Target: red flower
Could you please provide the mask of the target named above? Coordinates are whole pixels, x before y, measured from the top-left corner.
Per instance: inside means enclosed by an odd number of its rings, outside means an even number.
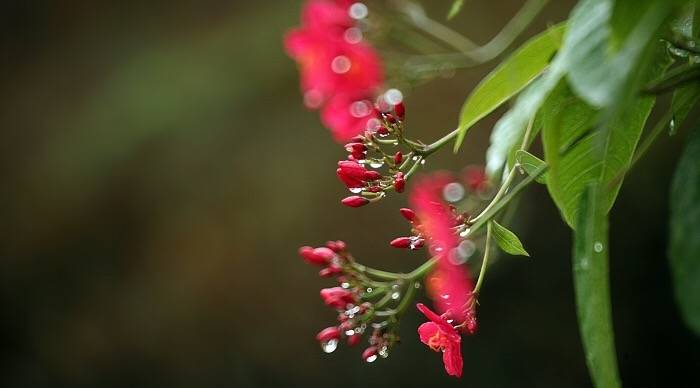
[[[427,283],[428,290],[435,303],[437,310],[441,313],[447,313],[454,321],[463,322],[474,315],[474,305],[472,295],[473,286],[467,269],[456,261],[454,256],[458,254],[459,237],[454,229],[458,222],[453,210],[443,201],[441,195],[443,187],[452,181],[448,175],[437,175],[424,178],[417,183],[410,198],[416,213],[421,222],[420,230],[427,239],[431,254],[439,258],[437,268],[430,277]]]
[[[346,93],[342,94],[338,94],[331,98],[321,112],[321,120],[324,125],[330,129],[336,141],[341,142],[345,142],[365,132],[371,124],[369,121],[375,117],[372,104],[369,100],[370,93],[360,95],[357,99]]]
[[[337,175],[342,182],[349,188],[361,188],[365,186],[365,182],[371,180],[375,180],[381,177],[376,171],[368,171],[365,167],[354,161],[344,160],[346,161],[339,161],[338,164]]]
[[[443,355],[443,362],[447,373],[452,376],[461,377],[463,368],[463,361],[461,353],[461,337],[455,328],[444,318],[438,315],[420,302],[417,307],[430,321],[420,325],[418,329],[420,340],[434,351],[442,351]]]

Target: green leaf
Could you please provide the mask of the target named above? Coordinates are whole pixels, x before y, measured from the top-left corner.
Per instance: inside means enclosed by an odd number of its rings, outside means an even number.
[[[512,232],[492,219],[493,230],[492,230],[493,236],[499,247],[505,252],[512,255],[520,255],[529,256],[518,237]]]
[[[594,184],[586,186],[579,200],[581,212],[573,238],[574,242],[573,259],[572,263],[579,327],[589,373],[594,386],[598,388],[614,388],[621,387],[617,366],[610,296],[608,249],[608,223],[605,205],[605,190]]]
[[[452,5],[448,13],[447,18],[449,20],[451,19],[459,13],[462,8],[464,1],[462,0],[455,0]]]
[[[455,152],[459,149],[467,132],[473,125],[519,92],[537,77],[549,63],[551,58],[559,47],[566,27],[563,22],[539,34],[532,38],[482,80],[467,99],[461,110],[459,124],[460,132],[456,140],[454,148]]]
[[[628,169],[651,109],[655,101],[653,97],[638,97],[626,104],[619,113],[606,122],[599,122],[599,111],[591,107],[576,97],[566,83],[562,82],[550,96],[543,110],[544,122],[542,133],[545,161],[550,167],[547,179],[548,190],[566,222],[571,226],[575,226],[581,196],[585,188],[591,183],[610,184],[602,201],[608,211],[612,207],[621,186],[624,172]]]
[[[692,83],[694,84],[687,85],[675,90],[672,99],[672,105],[673,113],[671,134],[674,134],[675,130],[682,125],[691,109],[695,106],[700,98],[700,83]]]
[[[544,161],[524,150],[518,150],[515,154],[515,159],[516,161],[528,175],[533,176],[534,173],[539,170],[547,164]],[[538,176],[535,180],[540,183],[546,183],[546,173]]]
[[[631,18],[635,25],[629,26],[630,18],[626,17],[628,12],[614,19],[627,21],[624,27],[619,27],[620,33],[627,38],[619,44],[619,51],[614,42],[610,43],[611,37],[610,19],[613,15],[613,6],[611,0],[589,0],[585,19],[578,23],[570,22],[570,33],[564,41],[564,47],[577,47],[569,52],[567,77],[573,89],[586,103],[596,107],[612,106],[634,94],[636,88],[628,84],[635,79],[640,67],[639,61],[643,58],[647,48],[661,25],[672,10],[671,3],[664,1],[654,1],[647,5],[636,2],[636,6],[617,6],[615,11],[635,9],[634,14],[640,14],[642,8],[641,17]],[[575,36],[579,39],[572,39],[574,32],[585,33],[585,36]]]
[[[700,125],[691,134],[675,172],[671,188],[670,209],[670,242],[669,255],[675,291],[675,297],[683,317],[687,324],[696,334],[700,336],[700,162]]]

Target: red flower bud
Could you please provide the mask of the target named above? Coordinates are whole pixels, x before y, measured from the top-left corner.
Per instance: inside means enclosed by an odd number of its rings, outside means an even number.
[[[348,156],[348,160],[352,160],[357,161],[365,159],[366,155],[366,152],[362,151],[354,151]]]
[[[398,165],[402,162],[403,159],[403,156],[401,152],[397,152],[394,156],[394,162],[397,166]]]
[[[382,191],[381,187],[379,186],[372,186],[366,190],[370,191],[368,192],[376,193]]]
[[[396,123],[397,120],[396,119],[393,115],[389,114],[386,114],[385,116],[385,120],[390,123]]]
[[[372,181],[379,180],[382,176],[379,172],[375,171],[367,171],[366,173],[365,171],[364,177],[366,181]]]
[[[467,319],[466,326],[465,325],[466,330],[469,334],[473,334],[477,331],[478,327],[478,323],[477,322],[476,317],[472,316]]]
[[[320,293],[322,299],[327,306],[337,309],[342,310],[346,308],[348,304],[355,303],[355,295],[350,291],[346,289],[339,287],[334,287],[332,288],[326,288],[321,290]]]
[[[405,180],[403,172],[399,172],[395,175],[393,185],[396,192],[400,193],[404,191],[405,185]]]
[[[364,186],[364,176],[367,171],[364,167],[355,161],[346,160],[344,161],[339,161],[338,164],[337,175],[342,182],[349,188],[360,188]]]
[[[400,238],[396,238],[390,242],[390,246],[397,248],[407,248],[411,245],[412,239],[409,237],[398,237]]]
[[[388,128],[382,126],[378,128],[377,133],[380,135],[388,135],[389,133],[389,132]]]
[[[363,197],[359,196],[350,196],[345,198],[340,202],[344,205],[351,207],[360,207],[365,205],[369,203],[369,200]]]
[[[316,339],[321,342],[326,342],[335,339],[339,339],[341,334],[341,330],[336,327],[327,327],[319,332],[316,336]]]
[[[377,347],[373,346],[371,346],[364,350],[362,354],[362,359],[367,362],[369,363],[374,362],[377,358]]]
[[[403,121],[405,117],[405,108],[404,104],[400,102],[394,106],[394,110],[397,116]]]
[[[327,256],[323,252],[319,253],[313,248],[308,246],[304,246],[299,249],[299,255],[308,263],[314,265],[323,265],[327,264],[330,259],[327,259]]]
[[[367,148],[363,143],[357,142],[353,142],[355,143],[349,143],[345,144],[344,148],[349,152],[364,152],[368,149]]]
[[[360,334],[354,334],[356,335],[349,336],[347,339],[347,343],[349,346],[353,346],[357,344],[361,341],[362,337],[362,335]]]
[[[408,208],[401,208],[400,211],[401,215],[410,222],[415,222],[417,219],[416,215],[414,211]]]
[[[333,265],[331,265],[325,268],[324,268],[319,271],[319,276],[324,277],[333,277],[343,272],[343,271],[342,267],[337,266]]]
[[[346,244],[345,242],[340,240],[335,240],[337,241],[327,241],[325,245],[326,245],[326,247],[332,250],[337,253],[340,252],[344,251],[346,248]]]

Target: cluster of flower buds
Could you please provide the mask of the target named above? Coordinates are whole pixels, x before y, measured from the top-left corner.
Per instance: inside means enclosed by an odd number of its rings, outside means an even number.
[[[400,211],[401,215],[408,221],[411,226],[411,236],[406,236],[398,237],[390,241],[390,245],[395,248],[415,250],[422,248],[425,244],[427,238],[426,233],[419,219],[413,210],[408,208],[401,208]],[[451,210],[454,221],[453,227],[456,233],[458,233],[465,228],[469,217],[469,213],[460,213],[455,206],[450,205],[449,208]]]
[[[345,149],[348,153],[347,159],[338,162],[337,175],[353,195],[344,198],[341,203],[350,207],[359,207],[382,199],[388,191],[404,192],[406,180],[424,161],[423,152],[425,148],[423,144],[407,139],[404,135],[405,107],[401,101],[402,97],[401,92],[393,88],[380,97],[374,107],[374,118],[368,122],[366,131],[361,135],[354,137],[349,143],[345,144]]]
[[[323,277],[335,277],[339,286],[321,289],[320,296],[325,305],[336,311],[338,324],[321,330],[316,337],[325,353],[334,352],[343,339],[350,347],[359,344],[366,335],[369,346],[362,353],[363,360],[369,362],[388,357],[390,348],[398,341],[397,328],[394,321],[387,320],[386,307],[400,300],[401,294],[401,285],[373,281],[362,272],[362,266],[356,264],[346,248],[346,244],[341,241],[329,241],[324,246],[315,248],[307,246],[299,248],[300,255],[308,264],[323,267],[318,274]]]

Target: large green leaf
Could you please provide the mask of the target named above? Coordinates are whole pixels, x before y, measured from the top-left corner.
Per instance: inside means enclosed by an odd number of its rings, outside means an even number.
[[[585,101],[592,106],[599,107],[613,106],[634,93],[636,88],[628,84],[635,79],[640,68],[639,60],[643,58],[649,43],[672,9],[671,4],[666,1],[635,1],[634,5],[624,0],[616,2],[615,12],[624,14],[614,17],[616,21],[622,20],[627,21],[613,24],[619,32],[619,39],[625,38],[623,42],[615,44],[610,37],[611,33],[610,20],[613,15],[613,5],[611,0],[589,0],[589,6],[587,10],[587,19],[583,23],[571,24],[571,31],[564,43],[565,47],[573,46],[577,49],[568,51],[567,75],[573,90]],[[580,29],[588,32],[587,36],[575,36],[582,38],[575,41],[568,40]]]
[[[459,123],[460,132],[457,138],[454,148],[455,152],[458,150],[469,128],[519,92],[537,77],[549,63],[551,58],[559,47],[565,30],[566,24],[562,23],[548,29],[532,38],[482,80],[466,100],[461,111]]]
[[[594,386],[598,388],[615,388],[621,386],[618,374],[610,298],[608,247],[608,223],[605,205],[605,188],[594,184],[584,188],[578,204],[581,210],[574,233],[573,272],[579,327],[588,368]]]
[[[670,247],[669,255],[674,283],[675,295],[682,314],[688,326],[692,328],[696,334],[700,336],[700,162],[700,126],[697,126],[691,135],[676,170],[671,189]]]
[[[617,116],[600,129],[598,121],[599,112],[576,97],[565,82],[561,82],[549,98],[543,109],[544,123],[542,134],[546,162],[550,168],[547,178],[547,184],[550,194],[560,210],[565,221],[571,226],[575,227],[581,194],[590,183],[606,183],[615,179],[628,168],[648,116],[654,103],[654,99],[650,97],[638,97]],[[623,180],[619,179],[607,191],[602,201],[606,210],[611,209]]]

